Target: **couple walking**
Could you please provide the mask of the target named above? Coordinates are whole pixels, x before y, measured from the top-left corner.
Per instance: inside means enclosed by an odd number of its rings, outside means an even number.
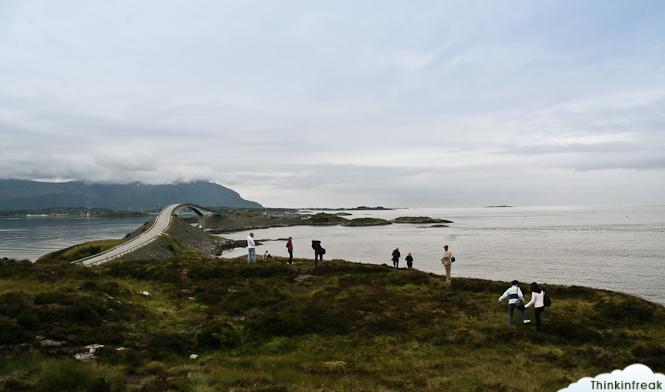
[[[393,267],[397,269],[399,268],[399,259],[401,256],[401,254],[399,250],[399,247],[397,247],[393,250],[391,259],[393,263]],[[410,252],[409,252],[406,257],[405,259],[407,263],[407,266],[410,270],[413,266],[413,258]]]
[[[516,308],[520,311],[521,319],[524,324],[530,323],[530,320],[526,316],[526,309],[533,304],[535,309],[536,329],[539,332],[542,328],[542,324],[541,315],[550,301],[540,286],[535,281],[531,284],[530,288],[532,295],[531,300],[525,306],[524,301],[524,296],[517,280],[514,280],[510,288],[507,289],[499,298],[499,303],[508,298],[508,315],[507,324],[512,326],[512,320],[514,312]]]

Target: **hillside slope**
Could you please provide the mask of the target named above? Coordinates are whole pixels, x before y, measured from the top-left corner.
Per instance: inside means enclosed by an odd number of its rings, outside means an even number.
[[[238,391],[555,391],[584,376],[591,376],[640,361],[659,373],[665,371],[665,308],[628,295],[580,287],[544,286],[555,302],[544,314],[545,330],[537,334],[532,325],[505,326],[505,307],[495,302],[508,283],[473,279],[455,279],[452,291],[441,285],[441,277],[413,270],[396,270],[384,266],[328,261],[315,270],[311,260],[298,260],[290,267],[281,259],[249,266],[240,258],[232,261],[183,256],[178,259],[116,263],[93,268],[57,263],[24,263],[0,260],[0,358],[0,390],[65,390],[73,384],[78,390],[195,391],[231,390]],[[74,355],[88,353],[95,343],[100,345],[89,362],[73,360]]]
[[[121,184],[99,184],[80,182],[47,183],[43,182],[19,180],[0,180],[0,209],[33,209],[59,207],[74,207],[105,208],[119,210],[150,210],[159,209],[176,202],[187,202],[212,207],[258,208],[262,206],[258,203],[243,199],[237,192],[217,184],[206,182],[177,183],[164,185],[148,185],[139,183]]]

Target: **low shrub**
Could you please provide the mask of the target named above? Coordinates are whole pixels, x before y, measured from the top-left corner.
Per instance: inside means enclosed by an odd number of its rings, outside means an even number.
[[[543,337],[552,342],[565,343],[565,344],[584,343],[599,343],[605,340],[604,339],[603,335],[596,329],[585,324],[571,322],[557,318],[552,318],[544,327],[544,332]]]
[[[32,306],[33,301],[31,296],[20,291],[18,292],[10,292],[0,295],[0,314],[10,318],[15,318],[20,314],[22,310],[28,307]]]
[[[74,392],[78,391],[103,392],[122,391],[124,382],[120,374],[107,367],[61,359],[62,360],[50,360],[43,363],[37,377],[36,390],[44,392],[69,391]]]
[[[26,308],[22,310],[16,318],[17,323],[24,329],[31,330],[39,326],[40,322],[40,315],[38,311],[34,308],[30,307],[26,307]]]
[[[618,302],[610,301],[603,301],[598,303],[596,307],[602,319],[613,319],[628,324],[653,321],[658,315],[663,313],[662,307],[633,297],[629,297]]]
[[[653,372],[661,372],[665,371],[665,345],[640,345],[634,348],[631,352],[635,356],[634,362],[642,363],[652,368]]]
[[[196,335],[197,346],[204,349],[219,349],[221,348],[230,349],[244,346],[247,342],[249,338],[249,330],[243,325],[230,322],[223,322],[221,323],[214,323],[205,327],[199,332]]]
[[[25,331],[19,326],[15,320],[2,316],[0,316],[0,345],[4,345],[17,344],[24,342],[27,338]]]
[[[160,359],[173,354],[184,357],[190,353],[195,345],[191,338],[187,335],[183,333],[158,333],[153,335],[149,338],[144,350],[149,353],[152,358],[156,359]]]
[[[80,285],[80,289],[84,291],[88,291],[100,293],[109,295],[115,297],[128,294],[130,293],[130,291],[122,287],[116,282],[111,281],[99,282],[93,280],[89,280],[84,282]]]

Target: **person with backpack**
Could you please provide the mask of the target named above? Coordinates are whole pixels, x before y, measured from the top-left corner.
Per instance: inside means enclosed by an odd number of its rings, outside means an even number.
[[[319,266],[319,260],[323,262],[323,255],[324,255],[326,251],[321,245],[321,241],[319,240],[312,240],[312,249],[314,249],[315,253],[315,266]]]
[[[393,250],[392,255],[392,260],[394,268],[398,269],[399,267],[399,259],[401,255],[399,249],[399,247],[397,247]]]
[[[522,321],[525,325],[531,321],[527,319],[524,304],[524,297],[517,280],[513,280],[511,287],[506,290],[499,298],[499,303],[501,303],[504,299],[508,298],[508,315],[507,322],[508,326],[512,326],[512,320],[515,308],[521,311],[520,312]]]
[[[542,327],[541,316],[547,305],[551,304],[551,300],[549,298],[542,289],[536,282],[532,282],[530,288],[532,295],[530,302],[525,305],[525,308],[527,308],[534,304],[536,326],[536,330],[541,331]]]
[[[286,247],[289,254],[289,257],[288,264],[292,264],[293,258],[293,248],[292,237],[289,237],[286,243]]]

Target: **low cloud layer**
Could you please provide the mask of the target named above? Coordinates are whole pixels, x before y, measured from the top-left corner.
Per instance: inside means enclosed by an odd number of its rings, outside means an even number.
[[[595,3],[478,3],[475,8],[440,2],[363,4],[347,2],[323,5],[294,1],[271,4],[247,2],[169,2],[55,3],[31,0],[4,2],[0,7],[0,141],[0,178],[161,183],[186,180],[212,180],[232,187],[246,197],[274,206],[383,204],[416,206],[510,204],[660,203],[665,186],[665,10],[665,6]]]

